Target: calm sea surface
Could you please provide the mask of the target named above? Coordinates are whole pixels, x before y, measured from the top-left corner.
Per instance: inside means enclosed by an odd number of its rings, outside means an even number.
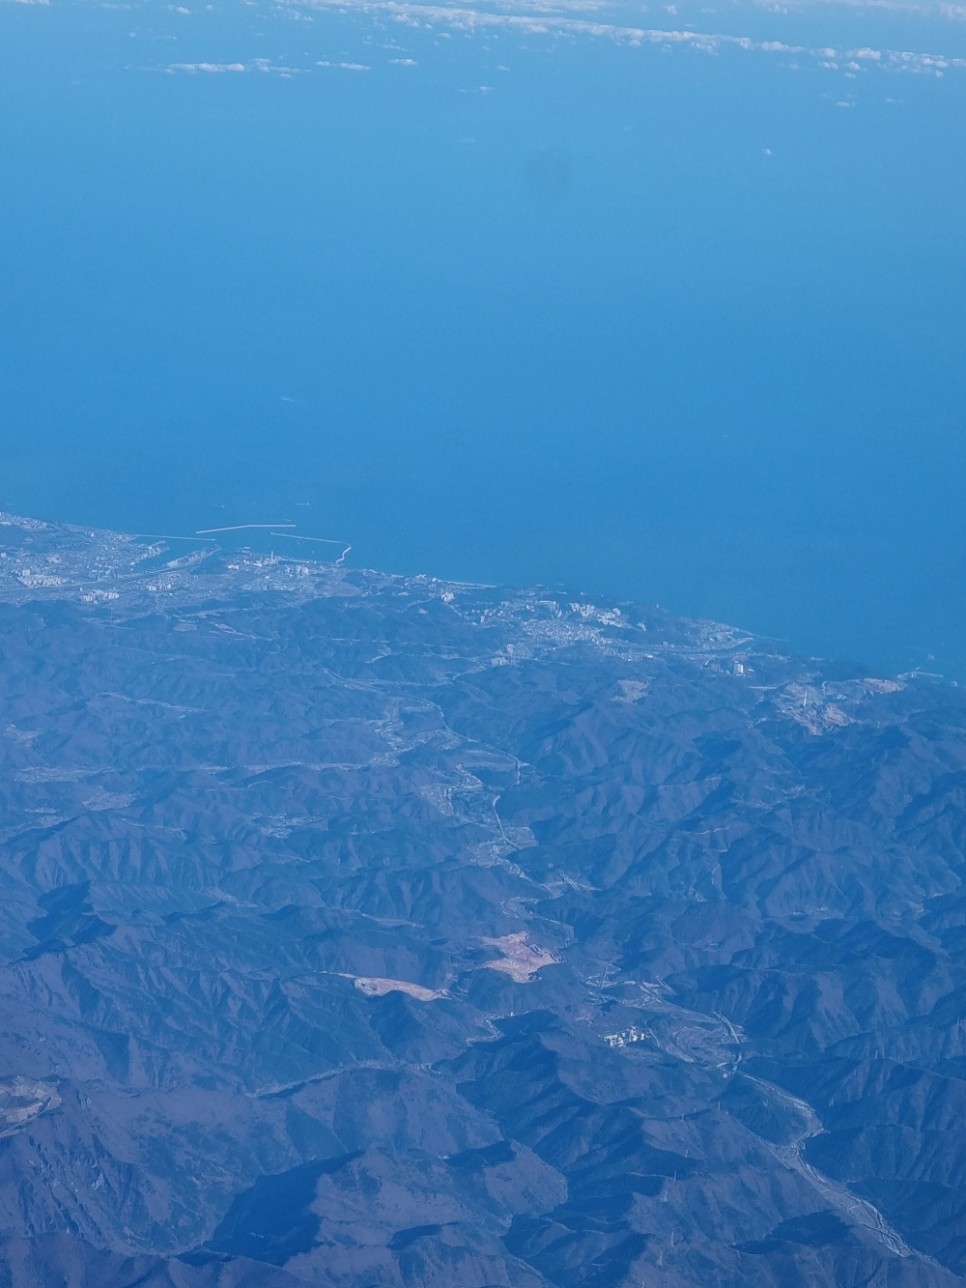
[[[477,581],[546,582],[652,602],[789,639],[792,646],[896,670],[916,664],[966,679],[966,74],[847,76],[765,55],[619,48],[604,40],[408,31],[396,53],[358,21],[323,15],[329,59],[364,63],[370,71],[317,68],[307,75],[163,74],[163,63],[208,58],[203,28],[176,43],[129,37],[130,18],[108,11],[4,6],[0,19],[0,229],[2,405],[0,507],[54,519],[160,533],[293,519],[301,534],[351,540],[353,562]],[[909,20],[881,19],[892,42],[910,39]],[[248,29],[235,34],[241,61],[261,53]]]

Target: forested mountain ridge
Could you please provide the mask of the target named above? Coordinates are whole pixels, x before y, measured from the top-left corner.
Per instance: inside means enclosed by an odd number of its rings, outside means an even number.
[[[893,681],[786,655],[774,644],[719,625],[547,591],[480,588],[5,518],[0,531],[0,753],[3,759],[0,1072],[0,1283],[120,1285],[520,1285],[955,1285],[966,1275],[965,702],[961,690],[909,676]]]

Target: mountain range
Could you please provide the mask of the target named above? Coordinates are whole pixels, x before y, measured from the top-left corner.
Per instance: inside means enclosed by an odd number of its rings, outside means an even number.
[[[574,593],[450,584],[195,542],[92,531],[4,515],[0,520],[0,1286],[247,1288],[667,1288],[811,1285],[942,1288],[966,1282],[966,699],[957,686],[799,657],[737,629]]]

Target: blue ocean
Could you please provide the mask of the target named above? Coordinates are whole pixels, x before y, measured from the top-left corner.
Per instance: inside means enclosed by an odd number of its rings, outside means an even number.
[[[180,535],[231,525],[296,523],[295,535],[351,542],[354,564],[470,581],[555,584],[731,622],[808,651],[888,672],[914,668],[966,680],[966,166],[966,23],[925,11],[821,5],[783,18],[784,53],[764,48],[776,21],[765,9],[607,12],[607,21],[745,36],[757,43],[617,40],[583,26],[504,22],[494,6],[473,22],[414,17],[415,7],[126,9],[0,4],[0,364],[0,508],[75,523]],[[943,55],[941,62],[888,63],[881,50]],[[881,52],[851,59],[814,50],[866,48]],[[278,552],[314,549],[278,537]]]

